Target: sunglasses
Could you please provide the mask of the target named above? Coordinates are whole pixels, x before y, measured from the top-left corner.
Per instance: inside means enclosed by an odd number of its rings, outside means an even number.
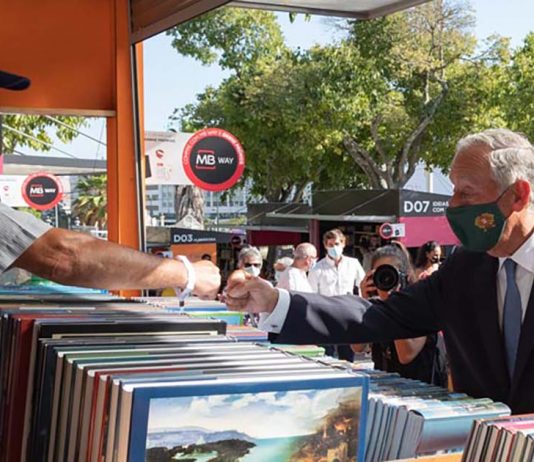
[[[260,263],[244,263],[244,267],[247,268],[252,267],[261,268],[262,264]]]

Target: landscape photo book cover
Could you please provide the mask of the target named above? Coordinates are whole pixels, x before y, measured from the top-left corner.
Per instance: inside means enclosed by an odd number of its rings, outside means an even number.
[[[146,462],[182,461],[193,462],[221,461],[228,462],[274,462],[337,461],[342,462],[359,460],[360,420],[362,409],[362,388],[358,387],[295,390],[150,399],[146,447]]]

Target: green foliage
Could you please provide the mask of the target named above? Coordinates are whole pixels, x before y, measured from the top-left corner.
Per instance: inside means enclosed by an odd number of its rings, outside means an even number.
[[[254,64],[260,57],[269,56],[275,56],[285,49],[283,38],[280,27],[273,13],[255,10],[224,8],[212,11],[200,17],[169,30],[167,34],[173,38],[172,45],[181,55],[193,57],[204,64],[212,64],[216,62],[223,68],[240,72],[243,68]]]
[[[2,115],[2,120],[3,128],[2,133],[3,149],[5,153],[11,153],[19,147],[28,147],[38,151],[49,151],[51,147],[47,146],[53,142],[50,133],[54,133],[57,138],[65,143],[71,141],[78,135],[75,130],[86,124],[85,119],[78,117],[67,116],[55,117],[50,117],[35,115],[13,114]]]
[[[100,229],[107,225],[107,196],[106,192],[107,180],[107,176],[103,174],[101,175],[93,175],[80,178],[77,185],[78,196],[73,204],[72,213],[73,217],[77,217],[83,225],[92,226],[98,225]]]
[[[501,80],[503,92],[503,104],[509,128],[523,132],[532,140],[534,139],[534,33],[530,33],[524,40],[523,45],[516,50],[513,56],[511,65],[507,68],[505,74]]]
[[[448,168],[458,139],[467,133],[495,126],[510,126],[534,135],[534,62],[534,36],[529,36],[522,48],[512,56],[508,40],[496,36],[478,44],[473,32],[474,17],[467,1],[434,1],[385,18],[368,21],[348,21],[344,23],[345,37],[336,43],[303,51],[289,49],[281,41],[281,32],[272,14],[223,9],[199,19],[188,29],[176,29],[171,33],[180,40],[172,42],[177,51],[207,63],[216,62],[234,72],[217,88],[208,88],[198,96],[196,103],[175,111],[172,118],[186,132],[209,126],[222,127],[236,134],[243,144],[247,155],[246,177],[252,180],[253,192],[270,200],[299,199],[303,188],[311,182],[319,189],[365,186],[395,188],[404,186],[421,160],[429,167]]]

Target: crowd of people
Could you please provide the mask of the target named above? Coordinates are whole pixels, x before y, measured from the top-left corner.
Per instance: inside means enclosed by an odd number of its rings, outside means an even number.
[[[355,294],[369,300],[375,298],[386,300],[392,292],[405,288],[417,280],[427,277],[440,266],[442,254],[440,245],[435,241],[428,241],[419,248],[415,267],[408,251],[400,242],[394,241],[390,244],[380,247],[375,247],[371,253],[369,268],[366,273],[358,259],[343,254],[348,240],[340,229],[335,228],[328,231],[323,235],[324,257],[318,261],[318,252],[315,246],[308,242],[301,243],[294,248],[292,257],[283,257],[276,261],[273,266],[275,273],[274,281],[267,281],[277,288],[294,292],[315,293],[330,297],[349,294]],[[368,344],[324,344],[325,354],[349,361],[354,360],[354,353],[371,353],[375,368],[390,372],[397,372],[402,376],[443,386],[447,385],[446,363],[443,343],[438,332],[427,336]],[[261,277],[265,264],[260,251],[252,246],[246,246],[239,252],[237,267],[253,277]],[[374,275],[386,266],[393,268],[397,272],[398,278],[391,287],[375,287]],[[247,317],[253,325],[257,325],[259,317]]]

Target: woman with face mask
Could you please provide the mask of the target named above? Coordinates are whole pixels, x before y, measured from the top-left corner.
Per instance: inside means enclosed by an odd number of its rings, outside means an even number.
[[[441,386],[447,386],[447,380],[444,356],[438,349],[438,334],[433,334],[428,336],[410,339],[395,340],[388,342],[372,344],[372,356],[375,368],[389,372],[396,372],[404,377],[419,380]],[[387,245],[376,250],[372,256],[371,267],[360,287],[362,297],[367,299],[376,298],[386,300],[391,293],[415,282],[415,276],[409,260],[408,252],[397,243],[396,245]],[[361,352],[366,348],[365,344],[352,345],[354,352]],[[391,273],[397,276],[392,278]],[[391,288],[392,284],[397,284]]]
[[[428,241],[419,248],[418,251],[415,263],[415,274],[416,280],[423,279],[427,277],[439,268],[439,265],[441,261],[442,249],[437,241]]]

